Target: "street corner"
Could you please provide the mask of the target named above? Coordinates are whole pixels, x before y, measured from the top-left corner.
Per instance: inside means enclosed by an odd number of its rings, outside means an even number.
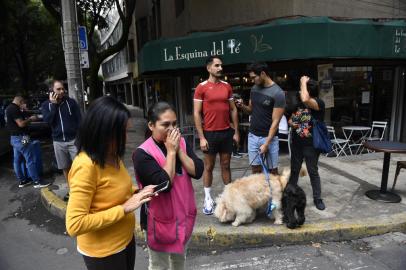
[[[285,245],[302,244],[315,242],[351,240],[393,232],[406,232],[406,214],[393,214],[385,217],[345,220],[328,222],[324,221],[311,223],[306,223],[298,229],[289,229],[284,225],[276,225],[272,224],[266,225],[247,224],[238,227],[234,227],[230,224],[212,224],[195,227],[190,244],[190,248],[194,249],[215,250],[229,250],[235,248],[250,248],[279,245]]]
[[[41,200],[46,209],[51,213],[63,219],[65,219],[66,210],[67,206],[67,203],[57,196],[53,191],[48,188],[42,188],[41,191]]]

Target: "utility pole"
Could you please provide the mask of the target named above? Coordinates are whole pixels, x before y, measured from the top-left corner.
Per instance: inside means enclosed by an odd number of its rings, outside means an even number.
[[[83,92],[84,91],[82,77],[80,61],[80,55],[77,23],[76,2],[75,0],[61,0],[63,27],[63,44],[68,83],[69,97],[75,99],[81,109],[82,113],[84,111]]]

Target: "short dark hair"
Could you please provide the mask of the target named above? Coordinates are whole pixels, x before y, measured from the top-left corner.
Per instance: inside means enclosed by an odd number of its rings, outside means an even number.
[[[167,102],[163,101],[161,101],[156,103],[149,107],[147,119],[149,124],[150,121],[153,125],[154,124],[159,120],[160,116],[168,110],[171,110],[176,114],[175,110],[173,106]],[[144,136],[145,134],[145,139],[149,138],[152,135],[150,130],[147,125],[146,130]]]
[[[208,57],[205,62],[206,64],[206,66],[211,64],[214,60],[214,59],[218,59],[223,62],[222,58],[220,56],[216,55],[212,55]]]
[[[310,97],[312,97],[314,98],[319,96],[319,84],[316,80],[312,79],[309,79],[308,83],[307,81],[307,87]]]
[[[112,97],[105,96],[97,99],[91,103],[87,112],[82,119],[76,141],[78,152],[83,151],[87,153],[92,160],[94,162],[103,168],[105,164],[109,148],[111,145],[115,145],[114,154],[118,165],[119,163],[119,159],[123,157],[125,152],[126,136],[126,126],[130,116],[129,110],[121,103]]]
[[[252,72],[257,75],[260,75],[262,71],[263,72],[268,76],[270,76],[269,67],[266,63],[262,62],[256,62],[252,63],[247,66],[247,70],[248,72]]]
[[[56,80],[53,80],[51,85],[52,87],[53,88],[56,82],[57,83],[58,82],[62,84],[63,85],[64,85],[63,81],[55,79]]]

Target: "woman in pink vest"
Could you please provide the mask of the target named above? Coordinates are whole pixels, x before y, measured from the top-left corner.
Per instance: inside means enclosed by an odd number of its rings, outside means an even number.
[[[177,128],[177,118],[174,110],[167,102],[158,102],[148,110],[148,127],[150,134],[146,135],[147,139],[133,154],[134,167],[137,181],[140,187],[151,185],[157,185],[169,181],[169,187],[141,208],[141,228],[146,231],[146,236],[149,253],[149,269],[184,269],[186,253],[186,247],[192,233],[196,217],[196,207],[194,193],[191,178],[199,179],[202,175],[204,166],[202,160],[198,158],[191,147],[187,144]]]

